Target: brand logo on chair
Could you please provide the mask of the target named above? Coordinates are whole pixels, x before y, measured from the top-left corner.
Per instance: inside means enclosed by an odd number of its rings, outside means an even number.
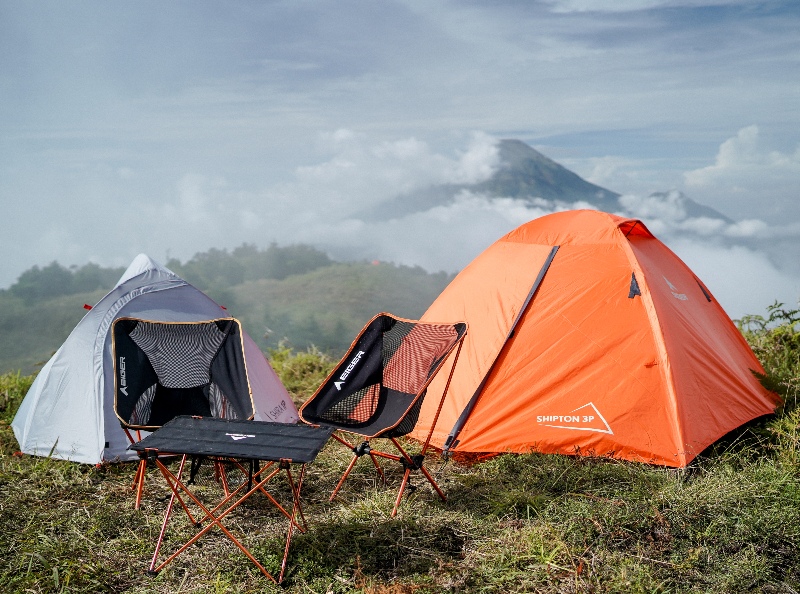
[[[253,438],[257,436],[250,434],[230,433],[226,433],[226,435],[231,437],[232,439],[237,441],[240,440],[248,438]]]
[[[126,396],[128,396],[127,388],[126,375],[126,370],[125,357],[121,356],[119,359],[119,370],[120,388],[120,392]]]
[[[365,353],[364,351],[359,351],[353,358],[347,367],[342,373],[339,378],[340,381],[334,382],[335,387],[339,391],[341,391],[341,387],[346,379],[355,367]]]
[[[613,435],[613,432],[608,424],[594,404],[590,402],[575,409],[568,414],[556,415],[539,415],[536,417],[537,423],[543,426],[562,429],[579,430],[603,433]]]

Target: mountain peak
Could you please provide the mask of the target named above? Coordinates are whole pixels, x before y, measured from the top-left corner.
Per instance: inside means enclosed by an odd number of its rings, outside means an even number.
[[[497,144],[500,166],[487,180],[472,184],[445,184],[432,186],[382,202],[358,214],[365,220],[377,221],[403,218],[413,213],[424,212],[438,206],[444,206],[454,203],[458,195],[465,191],[490,198],[513,198],[532,206],[542,207],[544,203],[551,208],[585,208],[587,204],[596,209],[613,213],[625,208],[620,202],[621,195],[587,181],[520,140],[516,139],[502,139]],[[682,195],[656,193],[649,198],[657,204],[673,203],[691,217],[717,218],[730,223],[728,218],[713,209],[701,205]],[[630,202],[626,196],[623,201]]]
[[[498,147],[501,166],[490,179],[474,185],[469,188],[472,192],[526,199],[540,198],[570,203],[582,201],[590,203],[602,210],[613,210],[618,207],[617,200],[618,194],[589,182],[544,155],[520,140],[512,139],[504,139],[499,142]]]
[[[530,160],[537,161],[548,166],[557,166],[559,165],[529,145],[518,139],[501,139],[498,143],[498,149],[501,162],[509,167],[514,168]]]

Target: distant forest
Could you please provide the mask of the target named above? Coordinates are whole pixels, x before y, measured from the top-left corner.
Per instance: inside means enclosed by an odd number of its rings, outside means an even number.
[[[251,244],[244,244],[231,251],[215,249],[197,254],[185,263],[173,258],[164,265],[201,290],[220,289],[240,284],[248,280],[271,279],[282,279],[292,275],[305,273],[334,263],[327,255],[309,246],[301,245],[282,247],[273,244],[264,251]],[[15,283],[5,291],[29,302],[36,302],[60,296],[94,291],[99,289],[110,290],[125,271],[125,267],[115,268],[105,268],[93,263],[67,268],[55,261],[43,267],[34,266],[21,274]]]
[[[164,264],[175,273],[206,293],[241,321],[248,332],[265,351],[282,344],[300,350],[315,347],[336,357],[347,348],[359,329],[376,313],[387,311],[403,317],[418,318],[453,277],[444,273],[430,274],[420,268],[373,262],[336,262],[320,251],[307,245],[280,246],[273,244],[263,250],[249,243],[231,250],[213,249],[195,255],[185,263],[172,258]],[[85,313],[83,303],[94,305],[117,281],[126,268],[107,268],[91,263],[67,268],[55,261],[43,267],[35,266],[22,273],[14,284],[0,292],[0,371],[34,372],[52,355]]]

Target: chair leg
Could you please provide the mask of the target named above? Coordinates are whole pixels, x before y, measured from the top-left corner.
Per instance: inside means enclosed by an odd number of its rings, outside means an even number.
[[[411,469],[407,467],[404,473],[401,485],[396,498],[391,517],[395,517],[396,515],[409,479]]]
[[[330,496],[329,501],[333,500],[340,490],[361,456],[368,454],[380,476],[383,484],[386,484],[386,478],[377,457],[381,457],[399,461],[405,469],[402,481],[393,509],[391,516],[396,516],[403,495],[409,484],[411,470],[419,470],[430,484],[442,500],[446,502],[446,496],[433,477],[423,465],[425,454],[411,456],[405,451],[396,438],[389,438],[399,452],[400,456],[370,449],[369,441],[364,441],[358,446],[354,446],[344,439],[334,434],[335,439],[353,451],[354,455]]]
[[[426,468],[420,466],[420,470],[427,479],[443,501],[446,502],[447,500],[446,496],[433,478],[427,470]]]
[[[358,460],[359,456],[355,454],[349,465],[343,474],[331,495],[328,501],[332,501],[338,493],[342,486],[344,482],[352,470]]]
[[[428,481],[443,501],[447,501],[446,496],[433,477],[424,466],[424,454],[420,454],[412,457],[404,450],[396,438],[389,438],[401,454],[401,462],[405,469],[403,480],[392,514],[393,518],[395,516],[401,500],[404,491],[407,485],[411,470],[420,470],[423,475]]]
[[[380,477],[382,484],[386,485],[386,478],[376,454],[386,456],[382,453],[378,452],[371,452],[369,441],[364,441],[356,447],[349,442],[335,433],[334,432],[333,437],[349,449],[354,453],[354,457],[345,471],[331,495],[328,501],[332,501],[338,493],[347,477],[350,473],[361,456],[368,454],[374,466]],[[393,456],[387,456],[391,458],[397,458]]]
[[[374,453],[370,452],[369,454],[372,461],[381,479],[383,485],[386,485],[386,479],[383,470]]]
[[[136,492],[135,505],[135,510],[139,510],[141,505],[146,474],[146,459],[140,459],[132,488]]]
[[[135,510],[139,510],[141,506],[141,502],[143,494],[146,472],[146,459],[140,459],[131,489],[135,491],[136,495],[135,500]],[[131,444],[141,440],[141,432],[137,429],[136,434],[137,436],[135,440],[127,428],[123,426],[122,428],[127,438]]]

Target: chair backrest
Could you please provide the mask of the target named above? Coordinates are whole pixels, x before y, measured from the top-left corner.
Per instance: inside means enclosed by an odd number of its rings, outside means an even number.
[[[333,426],[369,437],[395,437],[410,432],[416,423],[426,388],[453,349],[462,341],[468,326],[464,323],[437,324],[399,318],[387,313],[380,313],[363,328],[344,357],[315,393],[300,409],[300,418],[309,423]]]
[[[114,321],[112,332],[112,350],[114,361],[115,388],[114,410],[124,428],[152,430],[161,426],[176,416],[189,415],[230,419],[251,419],[254,415],[254,408],[245,362],[241,328],[239,322],[232,318],[194,322],[157,322],[132,318],[120,318]]]

